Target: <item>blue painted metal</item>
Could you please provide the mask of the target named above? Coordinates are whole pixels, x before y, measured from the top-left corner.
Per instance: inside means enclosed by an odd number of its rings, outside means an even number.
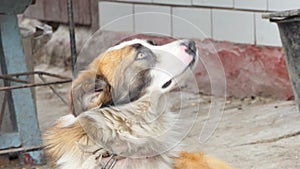
[[[31,89],[29,88],[24,88],[10,91],[12,109],[10,109],[10,113],[14,113],[16,121],[14,125],[17,126],[18,134],[14,133],[6,134],[1,134],[0,143],[4,143],[8,145],[5,146],[4,144],[0,146],[2,148],[10,148],[15,146],[20,143],[22,147],[34,147],[41,146],[42,144],[36,111],[36,107]],[[15,73],[27,72],[27,64],[26,64],[24,51],[22,45],[22,41],[18,25],[17,16],[15,15],[0,15],[0,56],[1,66],[3,70],[2,72],[10,74]],[[44,162],[43,157],[43,151],[35,151],[28,154],[32,156],[33,161],[41,163]],[[20,1],[12,0],[17,7]],[[12,13],[19,12],[15,9],[13,9]],[[11,82],[11,85],[16,85],[16,82]],[[0,10],[4,9],[3,8],[1,0],[1,6]],[[29,0],[23,0],[25,1],[29,4]],[[11,141],[11,144],[8,144],[7,141]],[[26,77],[22,80],[27,80]],[[21,2],[21,7],[23,4]],[[19,137],[15,136],[18,135]]]
[[[0,3],[0,14],[3,15],[5,14],[6,15],[18,14],[23,13],[28,6],[33,3],[33,0],[1,0]]]
[[[26,156],[28,153],[28,156],[32,159],[32,163],[30,164],[40,164],[44,163],[44,155],[39,152],[41,151],[31,151],[29,152],[24,154],[23,156]]]
[[[20,147],[22,143],[21,144],[21,140],[19,134],[20,133],[4,133],[0,135],[0,149],[4,149],[8,147]]]

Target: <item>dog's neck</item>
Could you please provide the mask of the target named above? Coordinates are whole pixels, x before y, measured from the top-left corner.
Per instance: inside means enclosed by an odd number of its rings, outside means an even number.
[[[69,116],[61,119],[61,125],[56,126],[63,129],[54,129],[54,132],[62,132],[62,135],[67,134],[72,140],[88,147],[94,147],[125,158],[117,162],[114,169],[122,168],[133,169],[149,169],[158,168],[171,169],[173,160],[172,158],[177,156],[179,151],[185,149],[178,144],[184,137],[191,124],[192,119],[183,114],[169,111],[168,99],[161,94],[157,93],[153,93],[150,95],[146,95],[131,103],[102,108],[95,108],[80,114],[77,118],[73,119]],[[90,167],[93,165],[97,168],[100,165],[98,160],[95,160],[95,154],[87,152],[76,144],[67,146],[73,148],[66,148],[65,144],[70,143],[68,140],[63,140],[59,137],[50,139],[55,141],[49,144],[55,145],[52,150],[56,152],[56,148],[60,147],[65,150],[57,152],[66,152],[58,156],[57,165],[63,166],[60,168],[84,168],[83,163]],[[81,132],[77,131],[81,128]]]
[[[137,167],[135,168],[143,168],[141,165],[150,161],[155,162],[159,165],[170,166],[172,165],[172,157],[176,156],[177,151],[169,151],[178,144],[183,137],[183,130],[186,130],[184,123],[188,121],[180,122],[183,118],[178,120],[178,115],[169,111],[168,99],[160,93],[151,93],[151,95],[145,95],[136,101],[126,104],[93,109],[82,114],[78,117],[80,123],[86,132],[89,138],[98,145],[103,147],[113,154],[117,154],[119,156],[125,157],[125,161],[132,163],[136,163]]]

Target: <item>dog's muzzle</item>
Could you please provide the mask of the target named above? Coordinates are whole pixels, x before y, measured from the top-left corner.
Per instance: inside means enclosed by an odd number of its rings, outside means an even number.
[[[189,55],[193,55],[191,56],[195,57],[197,53],[197,48],[195,42],[191,40],[183,40],[184,41],[179,44],[186,47],[186,51],[185,49],[186,53],[188,53]]]
[[[197,54],[198,54],[197,49],[196,43],[192,40],[191,40],[185,39],[187,40],[184,40],[179,44],[185,47],[186,48],[185,51],[187,54],[193,57],[191,62],[189,63],[188,67],[193,67],[194,63],[195,65]]]

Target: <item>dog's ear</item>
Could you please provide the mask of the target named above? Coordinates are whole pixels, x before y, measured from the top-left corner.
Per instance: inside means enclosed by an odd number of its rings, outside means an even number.
[[[72,86],[69,94],[70,106],[72,113],[76,116],[85,111],[95,107],[108,104],[111,100],[111,93],[110,86],[106,79],[103,76],[91,71],[84,71],[79,74],[72,84]]]

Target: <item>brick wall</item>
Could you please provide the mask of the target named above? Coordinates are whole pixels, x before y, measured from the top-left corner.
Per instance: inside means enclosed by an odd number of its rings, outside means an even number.
[[[267,46],[281,46],[278,29],[275,24],[261,18],[261,14],[274,11],[294,9],[300,8],[300,0],[288,0],[283,2],[282,0],[112,0],[109,1],[99,0],[99,25],[102,30],[119,31],[142,33],[150,33],[161,34],[181,38],[193,38],[202,39],[211,38],[218,41],[226,41],[238,43],[253,44]]]

